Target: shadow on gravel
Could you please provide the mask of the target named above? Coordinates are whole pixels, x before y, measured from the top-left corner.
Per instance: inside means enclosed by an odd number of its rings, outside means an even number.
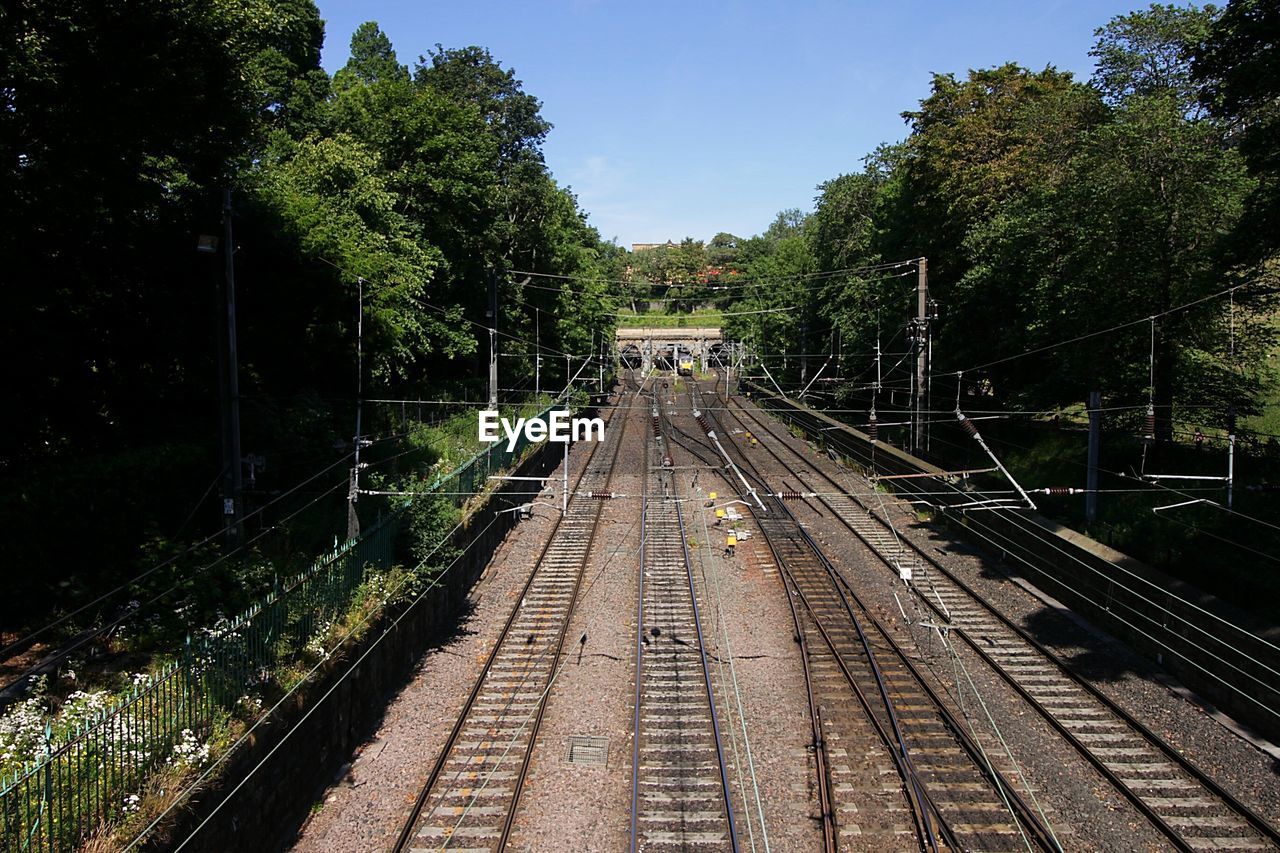
[[[455,653],[451,648],[475,633],[464,626],[475,609],[475,603],[469,600],[465,604],[426,632],[421,641],[421,649],[414,664],[407,669],[376,701],[370,701],[371,705],[380,708],[378,712],[370,715],[366,724],[356,728],[358,745],[354,751],[353,756],[374,738],[382,726],[395,698],[419,677],[419,670],[426,658],[434,652]],[[350,762],[343,767],[349,768]]]
[[[1033,639],[1046,646],[1076,673],[1092,682],[1117,682],[1130,674],[1152,680],[1157,666],[1125,648],[1092,633],[1051,607],[1041,606],[1022,622],[1021,626]],[[951,555],[969,557],[980,561],[979,577],[983,579],[1008,582],[1011,575],[998,556],[985,549],[961,540],[944,528],[928,524],[920,524],[913,527],[927,536],[933,556],[941,559]]]
[[[1030,635],[1043,644],[1050,646],[1052,651],[1076,673],[1093,682],[1115,682],[1130,674],[1146,679],[1152,679],[1156,671],[1155,665],[1121,646],[1089,633],[1054,609],[1044,607],[1032,613],[1025,621],[1024,627]]]
[[[454,653],[451,648],[477,632],[466,629],[466,623],[476,610],[476,603],[469,599],[465,604],[438,625],[433,627],[426,636],[420,659],[425,659],[431,652],[440,651]],[[396,688],[395,693],[399,692],[412,681],[418,668],[422,664],[420,660],[406,679]]]

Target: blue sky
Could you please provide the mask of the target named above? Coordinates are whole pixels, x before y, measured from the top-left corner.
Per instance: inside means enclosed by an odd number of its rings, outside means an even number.
[[[543,151],[557,181],[572,188],[602,236],[625,245],[691,236],[706,240],[720,230],[744,236],[762,232],[782,208],[811,209],[818,183],[860,168],[860,159],[881,142],[903,139],[907,130],[899,114],[927,95],[931,72],[955,72],[1012,61],[1038,69],[1050,64],[1088,79],[1093,31],[1112,17],[1145,6],[1137,0],[1058,2],[763,2],[608,2],[601,0],[434,2],[427,0],[317,0],[326,24],[325,68],[332,73],[346,61],[351,32],[364,20],[377,20],[392,41],[402,62],[410,65],[438,42],[448,47],[482,44],[543,103],[543,116],[554,124]]]

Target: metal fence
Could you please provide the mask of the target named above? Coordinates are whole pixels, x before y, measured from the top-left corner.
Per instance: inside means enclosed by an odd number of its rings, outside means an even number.
[[[217,719],[285,666],[301,659],[309,644],[347,611],[370,566],[390,567],[401,516],[397,511],[317,560],[310,568],[288,579],[242,614],[190,638],[178,658],[144,677],[137,678],[133,687],[67,732],[45,728],[43,755],[0,782],[0,851],[73,851],[88,835],[137,809],[150,777],[161,766],[190,760],[184,752],[207,738]],[[504,441],[487,447],[429,486],[461,506],[469,494],[482,491],[489,476],[510,466],[529,445],[523,436],[510,452]]]

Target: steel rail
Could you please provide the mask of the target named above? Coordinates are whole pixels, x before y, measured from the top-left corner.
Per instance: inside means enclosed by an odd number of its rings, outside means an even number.
[[[710,721],[711,732],[716,753],[722,799],[731,849],[736,853],[739,847],[726,759],[724,753],[709,662],[705,646],[690,553],[680,502],[676,499],[674,503],[677,536],[681,544],[682,559],[691,604],[692,616]],[[640,776],[639,752],[641,711],[643,692],[643,600],[645,533],[642,528],[642,539],[637,636],[637,650],[635,732],[633,746],[633,769],[631,831],[630,845],[632,851],[637,851],[639,842],[638,820]],[[655,391],[653,408],[658,412],[655,437],[659,457],[669,458],[669,453],[662,443],[667,439],[663,424],[670,426],[669,420],[662,415]],[[646,463],[643,518],[647,521],[649,513],[648,473],[650,466]]]
[[[416,799],[408,817],[392,849],[396,853],[402,853],[407,849],[426,802],[434,789],[469,717],[477,699],[521,609],[519,605],[528,594],[538,576],[539,570],[548,552],[554,543],[567,514],[562,512],[556,519],[552,531],[541,549],[533,570],[521,590],[521,594],[507,619],[468,696],[467,700]],[[503,828],[499,850],[505,844],[524,780],[524,772],[527,768],[528,756],[526,752],[525,762],[514,790],[512,804]],[[590,454],[574,482],[575,493],[589,471],[602,442],[592,443]],[[563,645],[564,635],[573,609],[570,609],[561,628],[559,646]],[[528,752],[532,752],[536,739],[536,730],[530,738]],[[621,435],[613,448],[615,459],[622,442]],[[624,428],[629,407],[622,409]],[[581,572],[573,593],[575,600],[581,577]],[[545,704],[545,695],[537,716],[541,719],[541,706]],[[591,547],[590,542],[586,551],[589,555]]]
[[[640,735],[643,683],[640,677],[644,642],[644,557],[647,545],[645,528],[648,510],[647,493],[642,508],[641,521],[640,564],[638,574],[638,603],[636,637],[636,655],[635,660],[636,684],[634,704],[632,766],[632,782],[630,824],[630,851],[636,853],[638,841],[639,786],[640,760]],[[645,484],[647,488],[647,478],[648,463],[645,467]]]
[[[630,851],[636,853],[638,836],[640,749],[640,735],[643,683],[641,677],[644,640],[644,569],[647,543],[648,487],[650,466],[649,462],[648,443],[646,438],[641,492],[643,496],[641,514],[640,537],[640,559],[638,568],[635,679],[632,764],[632,786],[630,820]]]
[[[552,664],[551,677],[539,700],[529,735],[529,746],[525,751],[515,782],[511,804],[505,816],[498,846],[499,851],[505,850],[508,842],[534,750],[537,742],[537,737],[549,700],[570,624],[574,614],[584,575],[593,550],[600,517],[603,512],[603,502],[599,502],[587,541],[585,555],[573,588],[563,622],[558,633]],[[607,493],[621,448],[624,444],[632,413],[629,407],[623,410],[623,418],[618,439],[613,449],[603,491]]]
[[[814,626],[823,638],[844,677],[877,733],[887,748],[902,779],[906,796],[911,808],[922,847],[937,850],[937,841],[929,825],[932,812],[953,850],[958,847],[912,763],[896,712],[874,654],[858,621],[845,602],[844,606],[860,639],[893,733],[887,732],[837,646],[818,616],[816,610],[800,588],[790,567],[786,564],[775,540],[768,532],[761,518],[757,523],[784,580],[784,591],[788,580],[804,605]],[[690,404],[701,412],[700,399],[695,384],[690,383]],[[754,466],[744,460],[749,476],[764,486]],[[785,517],[775,513],[770,521],[788,518],[800,529],[788,511]],[[781,503],[770,497],[770,501],[786,512]],[[789,605],[795,609],[788,594]],[[823,558],[815,554],[821,564]]]
[[[826,757],[826,743],[822,728],[820,711],[814,693],[810,667],[808,642],[792,597],[786,596],[796,633],[795,638],[799,646],[808,705],[818,784],[820,814],[823,830],[825,853],[835,853],[837,846],[836,840],[835,811],[831,789],[831,779]]]
[[[786,565],[771,536],[762,529],[762,534],[776,560],[790,603],[792,594],[801,600],[814,628],[821,636],[852,692],[859,702],[872,726],[888,749],[903,783],[904,794],[911,807],[918,839],[922,847],[937,850],[937,842],[928,826],[927,811],[931,811],[942,829],[944,836],[949,833],[926,786],[909,760],[905,741],[897,724],[891,701],[886,700],[886,709],[894,730],[892,734],[887,731],[852,672],[848,664],[828,630],[822,623],[813,604],[801,589],[790,567]],[[882,678],[877,669],[874,676],[878,687],[883,688]],[[956,844],[951,844],[953,849],[960,849]]]
[[[1254,829],[1275,845],[1280,847],[1280,831],[1225,789],[1170,744],[1116,703],[1094,685],[1074,672],[1053,652],[989,603],[963,580],[910,540],[899,537],[899,542],[967,595],[989,615],[1042,656],[1066,678],[1083,689],[1179,768],[1219,798],[1228,809],[1235,812]],[[1127,784],[1003,667],[998,664],[962,627],[952,626],[967,645],[1042,716],[1078,752],[1145,817],[1180,850],[1189,851],[1196,849],[1131,787]],[[891,569],[897,568],[821,494],[812,499],[821,503]],[[892,526],[875,509],[851,494],[847,494],[838,482],[812,464],[810,469],[862,508],[883,527],[891,530]],[[738,408],[775,438],[780,438],[768,424],[737,403]],[[926,596],[920,596],[931,610],[949,622],[949,616]],[[793,409],[794,414],[806,415]]]
[[[795,522],[795,527],[829,574],[848,613],[861,633],[861,629],[845,594],[846,591],[912,676],[935,707],[941,719],[976,766],[997,790],[1007,797],[1017,815],[1030,830],[1040,845],[1051,850],[1061,849],[1058,842],[1023,798],[986,759],[984,752],[959,722],[883,625],[869,610],[826,557],[807,531],[800,525],[784,502],[773,498],[780,509]],[[763,483],[758,470],[735,445],[735,449],[745,466],[751,468],[754,478]],[[781,466],[787,464],[767,446],[761,445]],[[730,416],[742,423],[732,412],[726,408]]]
[[[693,613],[694,622],[711,720],[711,726],[719,764],[719,769],[732,850],[736,853],[739,849],[732,804],[732,800],[717,713],[712,679],[706,651],[697,601],[697,596],[688,547],[688,544],[680,502],[675,504],[678,529],[683,549],[685,567]]]

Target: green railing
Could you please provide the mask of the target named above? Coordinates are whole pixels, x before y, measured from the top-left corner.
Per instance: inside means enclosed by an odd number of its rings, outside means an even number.
[[[161,765],[186,760],[184,750],[208,738],[216,720],[285,666],[298,661],[323,628],[346,613],[370,566],[390,567],[401,516],[397,512],[317,560],[310,568],[287,579],[267,596],[234,619],[205,630],[188,641],[179,658],[136,680],[132,688],[59,736],[46,726],[43,754],[0,783],[0,851],[72,851],[91,833],[123,818],[137,806],[149,778]],[[516,447],[507,452],[505,442],[490,445],[430,485],[430,490],[445,493],[460,507],[467,494],[482,491],[489,476],[510,466],[528,446],[522,435]]]

